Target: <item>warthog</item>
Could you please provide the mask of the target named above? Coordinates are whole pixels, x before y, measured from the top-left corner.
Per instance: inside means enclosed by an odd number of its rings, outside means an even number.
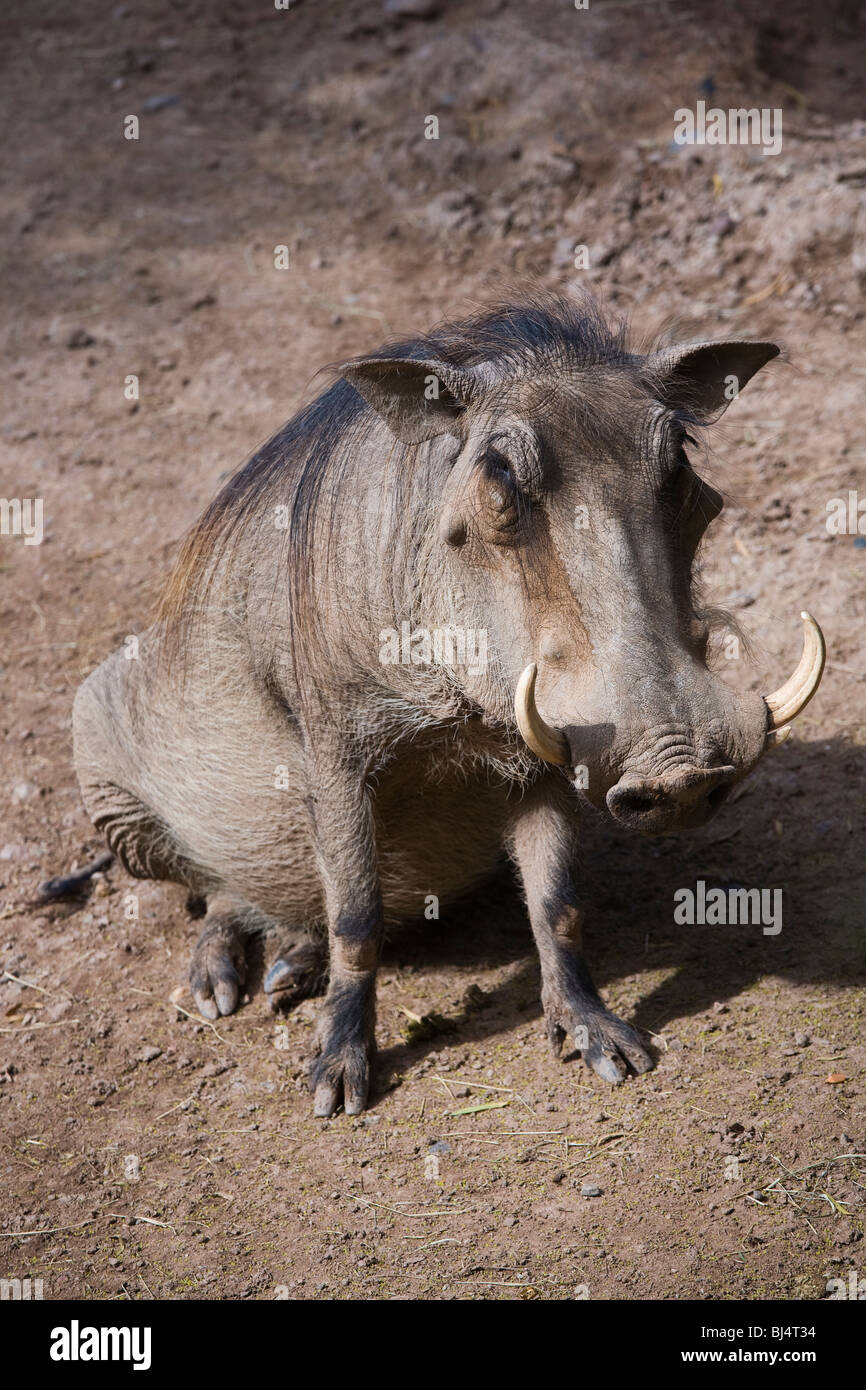
[[[73,709],[76,759],[86,809],[130,874],[177,881],[207,899],[207,914],[189,972],[194,999],[206,1019],[234,1011],[242,994],[247,934],[271,928],[282,946],[263,984],[272,1003],[292,1002],[326,984],[310,1071],[316,1114],[358,1113],[368,1100],[374,1051],[376,970],[385,929],[419,913],[431,891],[446,905],[482,885],[508,850],[519,869],[539,955],[547,1033],[556,1051],[570,1034],[590,1067],[609,1083],[652,1066],[638,1032],[605,1009],[583,960],[575,838],[579,812],[586,802],[639,831],[696,827],[712,815],[816,690],[823,666],[822,635],[807,614],[802,663],[776,695],[738,694],[708,669],[707,649],[713,618],[697,601],[692,571],[696,548],[723,500],[692,468],[684,446],[779,349],[756,340],[700,343],[638,355],[591,303],[551,298],[510,304],[341,365],[335,383],[291,420],[219,493],[185,542],[155,624],[141,637],[137,659],[112,654],[82,685]],[[472,633],[472,660],[436,659],[436,632]]]

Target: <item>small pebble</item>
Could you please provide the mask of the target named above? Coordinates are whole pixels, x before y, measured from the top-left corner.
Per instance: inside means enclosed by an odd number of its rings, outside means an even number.
[[[93,345],[95,340],[84,328],[76,328],[70,335],[67,340],[67,347],[70,349],[81,349]]]

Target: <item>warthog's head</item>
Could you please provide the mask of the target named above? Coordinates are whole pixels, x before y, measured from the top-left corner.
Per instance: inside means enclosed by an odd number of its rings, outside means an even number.
[[[465,690],[493,719],[515,719],[528,747],[544,761],[564,766],[593,803],[634,828],[657,831],[695,826],[706,820],[815,692],[825,656],[819,628],[806,614],[804,655],[794,675],[772,696],[736,692],[707,667],[710,621],[694,597],[693,562],[704,531],[722,509],[722,498],[693,468],[687,453],[692,431],[714,419],[778,349],[768,342],[738,341],[693,344],[643,355],[630,354],[594,312],[553,301],[499,312],[425,339],[422,353],[393,351],[347,364],[343,373],[405,443],[446,436],[428,451],[439,526],[427,572],[464,596],[463,620],[487,631],[488,669],[465,674]]]

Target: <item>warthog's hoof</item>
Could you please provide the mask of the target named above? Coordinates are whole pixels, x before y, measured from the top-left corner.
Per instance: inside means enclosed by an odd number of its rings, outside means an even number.
[[[331,993],[321,1007],[316,1028],[316,1052],[309,1065],[309,1084],[314,1096],[314,1114],[319,1117],[332,1116],[342,1100],[346,1114],[357,1115],[365,1109],[369,1095],[376,1049],[373,1016],[372,1011],[364,1008],[363,989],[335,989],[332,982]]]
[[[313,942],[303,942],[296,945],[284,947],[265,975],[264,988],[271,1011],[275,1013],[285,1012],[303,999],[323,992],[327,979],[327,953]]]
[[[602,1007],[588,1008],[584,1004],[569,1006],[562,1001],[553,1002],[545,1000],[545,1009],[548,1037],[554,1054],[560,1056],[566,1036],[571,1036],[587,1065],[602,1079],[614,1085],[621,1084],[630,1070],[638,1075],[653,1068],[654,1062],[635,1029]]]
[[[200,937],[193,952],[189,975],[190,985],[196,1006],[203,1017],[209,1020],[231,1013],[237,1008],[246,974],[246,963],[243,937],[229,921],[218,919],[211,921]]]
[[[310,1087],[314,1095],[314,1114],[318,1117],[329,1117],[334,1114],[342,1100],[346,1115],[358,1115],[366,1108],[371,1083],[373,1050],[362,1042],[346,1043],[332,1051],[323,1052],[312,1060],[309,1073]]]

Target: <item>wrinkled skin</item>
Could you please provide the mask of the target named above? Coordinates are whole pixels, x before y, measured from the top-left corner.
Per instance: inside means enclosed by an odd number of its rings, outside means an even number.
[[[418,914],[432,891],[444,906],[482,883],[506,848],[519,868],[540,960],[546,1031],[556,1052],[569,1037],[598,1076],[613,1083],[652,1064],[643,1040],[603,1006],[583,958],[576,839],[582,798],[633,828],[653,832],[701,825],[764,752],[768,711],[758,695],[737,695],[706,667],[708,624],[693,603],[691,572],[696,548],[722,501],[693,471],[684,451],[684,435],[726,408],[731,377],[741,387],[777,349],[757,342],[704,345],[641,358],[605,340],[583,341],[579,315],[556,304],[536,313],[551,341],[521,344],[519,314],[483,322],[476,354],[468,351],[476,326],[344,365],[341,383],[249,465],[252,506],[221,552],[219,530],[237,505],[237,492],[218,501],[198,534],[213,571],[208,588],[196,587],[190,555],[181,560],[174,591],[182,597],[143,638],[137,663],[111,656],[84,684],[75,705],[76,759],[87,808],[131,873],[178,880],[208,897],[208,914],[190,974],[196,1002],[207,1018],[233,1011],[243,994],[245,935],[271,931],[279,943],[264,986],[275,1008],[327,984],[310,1071],[316,1114],[358,1113],[369,1099],[375,1048],[375,979],[384,926]],[[381,664],[380,633],[405,621],[431,630],[449,623],[487,634],[486,665]],[[308,554],[273,544],[272,507],[303,487],[298,460],[308,445],[338,507],[309,506]],[[516,732],[513,705],[518,678],[530,661],[538,664],[537,707],[568,742],[567,766],[550,768],[528,751]],[[341,464],[315,443],[326,427],[346,441]],[[198,621],[179,647],[172,634],[192,608]]]

